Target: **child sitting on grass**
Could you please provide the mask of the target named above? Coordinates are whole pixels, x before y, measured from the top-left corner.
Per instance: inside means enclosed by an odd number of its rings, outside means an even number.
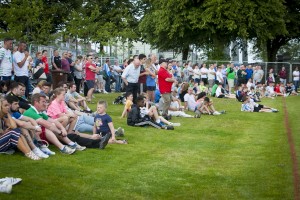
[[[131,94],[130,92],[126,94],[126,101],[123,112],[121,116],[121,118],[127,117],[127,115],[131,109],[131,107],[133,104],[133,97],[132,92]]]
[[[127,144],[127,141],[125,140],[116,140],[115,135],[115,131],[112,119],[106,112],[107,106],[107,102],[103,100],[99,100],[97,104],[97,113],[94,118],[94,123],[93,134],[99,134],[103,137],[104,137],[108,134],[112,136],[111,137],[109,141],[110,144],[114,143],[121,144]]]

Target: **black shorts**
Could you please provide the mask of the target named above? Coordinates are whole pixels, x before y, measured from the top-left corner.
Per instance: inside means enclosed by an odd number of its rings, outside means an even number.
[[[147,91],[155,91],[156,89],[156,87],[154,86],[147,86]]]
[[[255,106],[253,112],[259,112],[264,106],[260,104],[256,107]]]
[[[89,91],[91,88],[94,88],[95,82],[94,80],[86,80],[86,85]]]

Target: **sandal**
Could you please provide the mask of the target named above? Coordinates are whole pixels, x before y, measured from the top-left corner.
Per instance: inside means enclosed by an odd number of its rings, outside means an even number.
[[[31,151],[30,152],[25,154],[25,156],[33,160],[41,160],[41,158],[39,157]]]

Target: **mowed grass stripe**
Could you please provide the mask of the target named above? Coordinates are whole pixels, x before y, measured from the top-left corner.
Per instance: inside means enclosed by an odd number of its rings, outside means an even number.
[[[267,199],[293,199],[293,187],[292,168],[288,145],[283,122],[282,102],[279,98],[275,100],[264,99],[262,103],[280,109],[280,113],[240,113],[240,103],[232,100],[213,99],[218,110],[225,109],[227,114],[219,116],[203,116],[199,119],[174,118],[172,122],[181,122],[182,127],[175,127],[174,131],[159,130],[152,128],[138,128],[126,126],[126,119],[118,119],[124,106],[120,105],[111,105],[112,100],[118,95],[112,95],[96,95],[108,100],[109,104],[108,112],[113,118],[115,127],[121,126],[125,127],[125,135],[130,145],[110,145],[103,151],[90,149],[84,152],[79,152],[71,156],[61,155],[58,151],[56,156],[40,162],[34,162],[25,158],[19,153],[9,157],[0,155],[0,175],[20,177],[24,179],[20,185],[15,186],[11,195],[0,194],[0,199],[58,199],[130,199]],[[91,106],[95,110],[96,104]]]

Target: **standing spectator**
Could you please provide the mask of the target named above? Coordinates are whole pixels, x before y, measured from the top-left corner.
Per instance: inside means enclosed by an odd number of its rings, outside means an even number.
[[[5,38],[4,40],[4,44],[2,48],[0,50],[0,76],[1,80],[5,81],[7,80],[11,80],[12,72],[13,71],[12,64],[13,61],[12,56],[11,50],[12,50],[13,39],[9,38]]]
[[[77,58],[75,62],[74,69],[74,79],[76,86],[76,92],[79,93],[80,93],[82,79],[83,77],[83,63],[82,61],[83,57],[79,55],[78,57],[77,55]]]
[[[62,69],[61,60],[61,56],[60,58],[58,50],[54,50],[53,55],[55,56],[53,56],[51,61],[52,63],[52,68],[56,70],[60,70]]]
[[[179,61],[176,62],[177,72],[177,79],[178,83],[182,83],[182,79],[183,75],[181,67]]]
[[[121,76],[126,86],[126,93],[127,93],[131,92],[133,95],[133,102],[136,103],[136,100],[138,92],[138,81],[140,73],[140,59],[139,61],[138,57],[135,57],[132,63],[127,66],[123,72],[122,76]]]
[[[269,83],[270,82],[275,82],[275,75],[273,71],[273,68],[269,68],[271,69],[269,70],[266,82],[267,82],[267,86]]]
[[[253,75],[253,80],[254,84],[257,84],[257,82],[261,82],[264,75],[264,71],[260,68],[262,67],[258,65],[257,67],[256,65],[256,70],[254,70]]]
[[[121,92],[121,77],[122,71],[123,71],[118,62],[119,61],[115,61],[115,65],[113,67],[113,74],[116,81],[115,86],[115,92]]]
[[[90,55],[87,57],[87,61],[85,65],[86,79],[85,77],[87,87],[88,89],[86,101],[90,103],[91,103],[92,99],[93,91],[94,91],[95,79],[95,74],[98,72],[99,68],[98,70],[95,64],[94,65],[93,59],[94,59],[92,55]]]
[[[202,66],[200,70],[201,74],[201,80],[205,83],[203,84],[208,84],[207,76],[208,74],[208,69],[206,68],[206,64],[204,64],[206,63],[202,64]]]
[[[193,75],[194,73],[193,79],[194,77],[194,82],[199,84],[200,82],[200,74],[201,74],[198,64],[195,64],[194,66]]]
[[[231,93],[231,89],[232,89],[234,85],[235,73],[233,68],[234,66],[231,62],[230,66],[226,69],[227,78],[228,82],[228,90],[229,94]]]
[[[146,55],[142,54],[139,55],[140,65],[141,63],[140,69],[140,73],[138,82],[139,84],[139,94],[143,94],[142,93],[146,92],[146,81],[148,73],[146,70],[144,65],[146,60]]]
[[[48,57],[47,59],[48,54],[47,50],[43,50],[42,53],[42,59],[41,57],[42,62],[45,64],[44,73],[46,74],[47,80],[46,78],[47,82],[52,82],[52,77],[50,73],[48,61]]]
[[[151,102],[155,102],[155,95],[154,91],[156,90],[156,78],[157,72],[155,68],[151,63],[151,59],[147,59],[145,65],[146,71],[148,71],[147,79],[146,80],[147,90],[147,94],[148,98]]]
[[[239,87],[241,84],[245,84],[247,83],[246,80],[247,73],[245,71],[245,66],[243,65],[241,65],[239,70],[237,71],[238,85]]]
[[[246,69],[245,70],[246,74],[247,73],[246,77],[246,81],[247,83],[249,79],[252,78],[253,72],[252,65],[248,65]]]
[[[221,74],[222,72],[222,77],[224,81],[223,84],[223,88],[227,90],[228,90],[227,84],[227,68],[230,67],[228,64],[226,69],[226,67],[223,63],[221,66],[222,67]]]
[[[159,63],[160,64],[160,68],[158,72],[158,83],[160,92],[163,99],[163,105],[162,116],[166,119],[168,120],[168,110],[170,106],[172,98],[171,92],[172,84],[176,81],[172,74],[169,73],[167,69],[167,62],[165,59],[161,59]]]
[[[111,74],[110,68],[109,66],[110,62],[109,59],[106,59],[105,64],[103,66],[104,75],[103,77],[105,81],[105,91],[109,93],[111,92],[110,84]]]
[[[214,66],[215,65],[211,64],[208,70],[207,76],[208,80],[209,88],[208,86],[209,90],[213,87],[215,81],[215,77],[216,73],[214,69]]]
[[[68,60],[70,67],[70,72],[71,72],[68,78],[71,79],[67,81],[72,82],[74,82],[74,67],[75,63],[72,59],[72,55],[73,56],[71,52],[68,52],[68,54],[66,58]]]
[[[193,71],[192,62],[190,61],[188,61],[188,65],[187,68],[189,75],[189,81],[192,80],[193,76]]]
[[[282,68],[279,72],[278,74],[280,79],[280,82],[284,84],[285,85],[286,85],[287,73],[284,66],[283,68],[282,66]]]
[[[70,64],[68,60],[68,54],[69,53],[65,52],[62,54],[61,65],[63,71],[68,73],[68,76],[67,81],[69,82],[73,82],[73,76],[71,75],[71,71]]]
[[[26,51],[27,46],[25,42],[20,42],[18,46],[18,51],[13,54],[14,61],[14,65],[15,81],[23,83],[26,87],[25,96],[28,97],[29,93],[29,78],[28,67],[30,63],[31,61],[32,63],[32,58],[30,57],[29,59],[29,53],[30,52]]]
[[[300,75],[298,67],[297,66],[293,72],[293,79],[295,90],[295,92],[298,92],[299,84],[299,77]]]
[[[223,85],[224,81],[222,73],[222,67],[220,66],[218,66],[216,74],[216,79],[219,80],[217,81]]]
[[[189,76],[188,65],[186,62],[184,65],[184,68],[182,72],[183,74],[183,82],[189,82]]]

